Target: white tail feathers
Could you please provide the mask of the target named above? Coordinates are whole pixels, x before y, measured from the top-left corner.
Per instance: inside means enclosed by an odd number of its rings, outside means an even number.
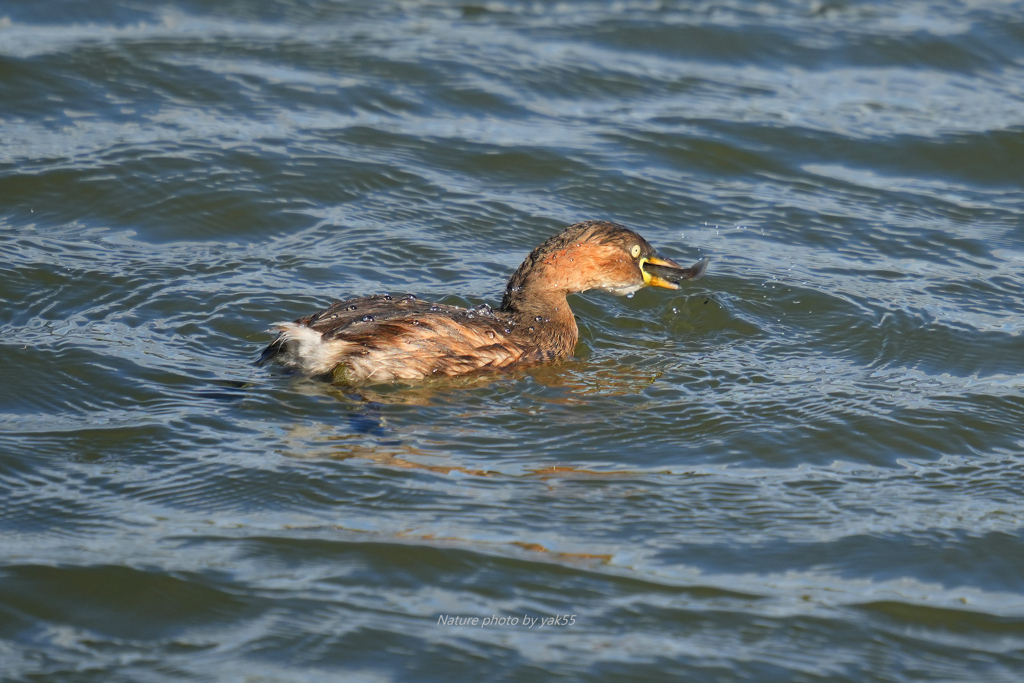
[[[332,371],[338,363],[343,351],[349,344],[343,340],[324,341],[321,333],[306,326],[291,322],[280,322],[273,325],[271,329],[278,330],[279,336],[271,346],[278,346],[278,353],[273,356],[273,360],[283,365],[295,368],[306,374],[313,375],[325,374]]]

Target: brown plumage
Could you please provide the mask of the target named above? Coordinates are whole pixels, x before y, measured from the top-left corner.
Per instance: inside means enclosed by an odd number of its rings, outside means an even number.
[[[421,301],[412,295],[397,297],[380,295],[337,302],[322,311],[289,323],[276,324],[279,335],[263,352],[258,364],[273,361],[313,376],[327,376],[336,382],[369,383],[420,379],[432,376],[450,376],[558,359],[570,355],[578,339],[578,330],[565,296],[595,288],[626,295],[647,284],[676,289],[680,280],[700,278],[708,264],[706,258],[688,269],[656,256],[652,247],[636,233],[615,223],[591,221],[575,224],[534,249],[510,279],[499,310],[483,305],[468,309]]]

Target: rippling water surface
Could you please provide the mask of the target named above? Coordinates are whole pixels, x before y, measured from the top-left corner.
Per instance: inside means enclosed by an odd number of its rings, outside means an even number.
[[[15,681],[274,681],[355,680],[1020,681],[1024,673],[1024,10],[1021,2],[332,2],[325,0],[147,3],[5,1],[0,16],[0,679]],[[505,280],[529,250],[568,224],[591,217],[627,223],[673,259],[712,258],[708,277],[677,292],[643,290],[630,300],[594,292],[574,299],[582,339],[571,361],[487,380],[353,390],[285,376],[252,366],[273,322],[306,314],[341,297],[391,291],[462,305],[498,302]],[[446,617],[478,618],[478,625],[446,625]]]

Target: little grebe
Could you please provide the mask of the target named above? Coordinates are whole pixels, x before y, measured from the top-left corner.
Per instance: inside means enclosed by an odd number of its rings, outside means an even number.
[[[569,356],[578,340],[578,328],[565,296],[595,288],[621,295],[629,294],[646,285],[677,289],[681,280],[701,278],[708,264],[706,257],[688,269],[655,255],[654,249],[637,233],[611,222],[589,221],[572,225],[531,252],[508,282],[500,308],[494,312],[487,304],[468,309],[420,301],[415,296],[393,297],[386,294],[337,302],[316,314],[274,325],[279,335],[263,352],[258,364],[274,361],[309,375],[322,375],[344,383],[370,383],[420,379],[432,376],[455,376],[477,371],[553,360]]]

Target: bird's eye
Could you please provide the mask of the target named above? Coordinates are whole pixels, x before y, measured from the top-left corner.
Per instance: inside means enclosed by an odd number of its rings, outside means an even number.
[[[640,245],[634,245],[630,251],[631,257],[635,258],[639,257],[641,253],[641,249]]]

